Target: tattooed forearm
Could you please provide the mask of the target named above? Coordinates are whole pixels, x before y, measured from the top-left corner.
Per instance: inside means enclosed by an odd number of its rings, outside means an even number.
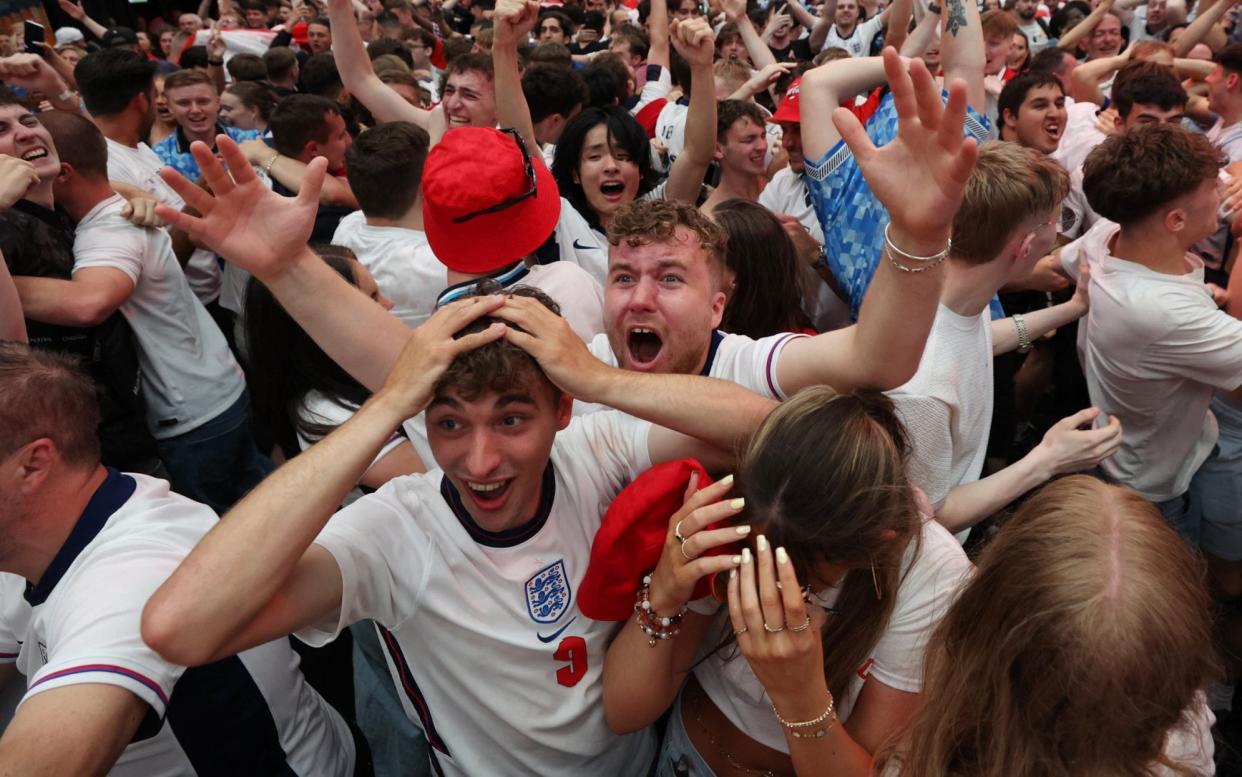
[[[967,18],[963,0],[947,0],[946,4],[948,15],[945,22],[945,27],[950,34],[956,37],[959,31],[967,26]]]

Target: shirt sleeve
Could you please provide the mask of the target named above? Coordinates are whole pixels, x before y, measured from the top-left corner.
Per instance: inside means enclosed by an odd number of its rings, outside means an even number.
[[[353,623],[369,618],[392,630],[413,612],[424,589],[434,554],[430,535],[418,525],[420,510],[433,509],[425,503],[421,493],[432,486],[424,482],[425,476],[415,475],[393,479],[373,494],[364,496],[334,515],[314,542],[329,552],[338,565],[342,580],[342,597],[340,610],[334,617],[297,632],[294,636],[314,647],[325,645]]]
[[[143,259],[147,249],[146,236],[141,228],[109,224],[86,230],[75,239],[74,250],[75,261],[74,272],[90,268],[111,268],[124,272],[136,285],[143,272]]]
[[[648,444],[651,424],[617,411],[605,410],[574,418],[569,427],[558,435],[553,451],[554,463],[566,482],[578,484],[578,491],[585,493],[588,489],[599,496],[598,509],[588,509],[583,517],[583,523],[598,526],[612,501],[621,490],[652,465]]]
[[[1201,293],[1197,290],[1179,290],[1176,294],[1164,293],[1161,300],[1167,314],[1175,324],[1165,336],[1152,343],[1148,355],[1152,365],[1178,376],[1189,378],[1230,392],[1242,385],[1242,322],[1196,297]],[[1205,296],[1209,293],[1204,289],[1201,294]]]
[[[84,683],[115,685],[134,693],[162,717],[175,684],[185,669],[166,661],[144,643],[139,630],[143,605],[187,555],[184,547],[149,542],[144,545],[127,544],[123,552],[97,550],[81,571],[63,579],[40,611],[39,617],[46,625],[47,662],[31,676],[25,700],[47,690]]]
[[[711,373],[715,377],[721,377],[738,384],[760,395],[779,400],[787,398],[777,379],[777,365],[782,351],[789,342],[805,335],[790,333],[783,333],[756,340],[737,335],[728,335],[721,344],[715,358],[721,363],[722,368],[714,368]]]

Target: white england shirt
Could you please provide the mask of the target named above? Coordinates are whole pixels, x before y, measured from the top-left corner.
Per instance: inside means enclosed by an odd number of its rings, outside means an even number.
[[[165,661],[141,640],[139,618],[148,599],[218,519],[210,509],[170,492],[165,481],[110,470],[40,581],[35,586],[14,575],[0,573],[0,661],[15,662],[29,683],[23,702],[47,690],[80,684],[109,684],[129,691],[149,705],[148,715],[110,773],[114,777],[181,777],[198,774],[292,774],[343,777],[353,774],[355,754],[352,736],[342,718],[304,681],[290,643],[282,638],[218,662],[189,670]]]
[[[74,246],[75,272],[93,268],[108,268],[122,271],[134,284],[134,291],[119,309],[131,326],[138,348],[149,430],[159,440],[187,433],[220,415],[236,402],[245,389],[243,374],[217,325],[193,293],[173,253],[169,236],[163,230],[137,227],[119,215],[125,201],[118,195],[97,203],[76,226]]]
[[[137,147],[129,147],[110,139],[106,139],[108,154],[108,170],[109,180],[125,183],[146,191],[163,204],[181,211],[186,202],[157,174],[165,164],[146,143],[140,142]],[[208,250],[199,248],[195,250],[185,265],[185,272],[191,287],[200,300],[207,304],[221,296],[221,270],[215,254]]]
[[[315,541],[335,558],[343,579],[342,605],[338,619],[298,632],[299,639],[320,645],[353,623],[370,617],[383,627],[381,635],[406,713],[426,733],[436,774],[517,776],[646,775],[656,752],[651,729],[622,737],[610,733],[603,715],[603,658],[619,624],[589,620],[579,612],[576,594],[587,568],[591,545],[605,511],[618,492],[650,464],[647,440],[651,425],[612,411],[576,419],[555,438],[536,517],[518,529],[495,533],[479,528],[464,509],[461,497],[440,470],[397,478],[336,514]]]
[[[840,35],[835,24],[830,28],[821,51],[831,48],[840,48],[845,50],[853,57],[867,56],[870,52],[873,39],[883,28],[885,24],[878,13],[871,18],[859,21],[850,35],[844,37]]]

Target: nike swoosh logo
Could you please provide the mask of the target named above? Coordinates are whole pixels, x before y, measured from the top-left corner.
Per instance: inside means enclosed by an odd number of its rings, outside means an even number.
[[[583,249],[590,250],[597,249],[599,246],[589,245],[580,245],[578,239],[573,239],[572,246],[576,249]]]
[[[546,643],[552,642],[557,638],[576,620],[576,616],[560,628],[547,637],[537,633],[537,637],[541,642]]]

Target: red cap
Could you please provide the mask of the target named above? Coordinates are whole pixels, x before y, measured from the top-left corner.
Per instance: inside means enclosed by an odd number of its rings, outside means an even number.
[[[293,40],[301,48],[305,49],[309,46],[308,35],[308,22],[300,21],[291,26],[290,33]]]
[[[775,123],[800,123],[799,95],[800,91],[800,78],[792,83],[787,89],[782,100],[773,114],[768,118],[768,122]]]
[[[528,152],[516,132],[477,127],[461,127],[448,131],[426,158],[422,178],[424,230],[433,253],[448,268],[467,274],[486,274],[510,265],[532,253],[550,237],[560,217],[560,195],[554,179],[547,169],[539,147]]]
[[[618,494],[605,515],[593,542],[589,565],[579,589],[579,610],[588,617],[600,621],[620,621],[630,617],[643,574],[653,569],[659,560],[669,529],[670,518],[681,508],[691,473],[699,473],[699,487],[704,488],[712,482],[702,465],[692,458],[659,464],[643,473]],[[692,598],[700,598],[710,595],[710,581],[704,577],[697,584]],[[721,547],[708,551],[708,555],[733,552],[731,548]]]

